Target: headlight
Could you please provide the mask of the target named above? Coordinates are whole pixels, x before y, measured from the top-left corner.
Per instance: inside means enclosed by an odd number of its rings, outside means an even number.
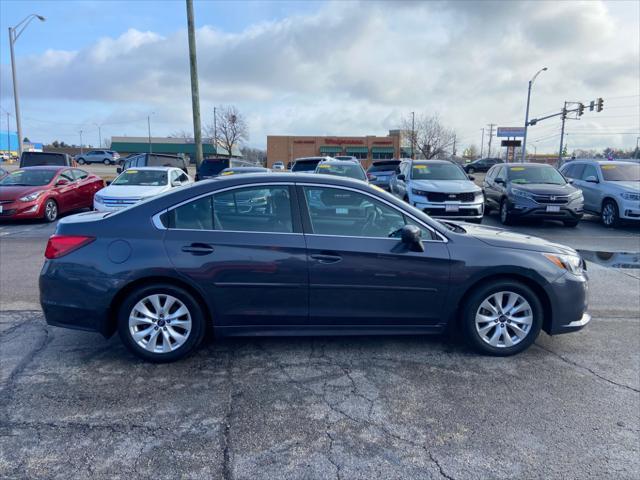
[[[633,200],[637,201],[640,200],[640,193],[639,193],[624,192],[619,195],[624,199],[629,200]]]
[[[412,189],[412,193],[415,195],[420,196],[427,196],[428,192],[420,190],[414,189]]]
[[[583,194],[581,190],[577,190],[569,195],[569,198],[573,200],[574,199],[578,198],[583,197]]]
[[[583,263],[582,259],[578,256],[570,255],[565,255],[545,253],[544,256],[550,261],[560,268],[566,270],[575,275],[581,275],[583,272]]]
[[[103,197],[101,195],[97,194],[94,195],[94,200],[98,203],[103,203]]]
[[[476,191],[475,194],[475,200],[478,201],[484,201],[484,196],[482,191]]]
[[[41,195],[45,192],[43,191],[37,191],[25,196],[20,198],[19,200],[23,202],[30,202],[35,200]]]
[[[513,189],[512,187],[511,192],[514,196],[531,199],[533,198],[532,194],[530,192],[514,188]]]

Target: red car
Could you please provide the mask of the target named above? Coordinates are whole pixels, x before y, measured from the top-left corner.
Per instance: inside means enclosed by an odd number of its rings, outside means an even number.
[[[0,180],[0,219],[29,219],[42,218],[49,222],[55,221],[59,214],[84,208],[93,208],[93,194],[104,187],[104,182],[100,177],[90,174],[82,169],[57,166],[37,166],[22,168],[11,173]]]

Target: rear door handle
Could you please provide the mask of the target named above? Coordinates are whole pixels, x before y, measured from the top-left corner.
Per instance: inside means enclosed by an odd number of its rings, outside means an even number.
[[[199,256],[211,254],[214,250],[214,247],[208,244],[202,243],[192,243],[192,244],[182,247],[182,252],[189,253]]]
[[[330,264],[340,262],[342,259],[342,257],[338,255],[326,254],[314,254],[310,255],[311,258],[318,261],[318,263],[326,264]]]

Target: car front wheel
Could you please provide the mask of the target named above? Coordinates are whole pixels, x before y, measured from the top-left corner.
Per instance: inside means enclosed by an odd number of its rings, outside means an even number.
[[[86,163],[86,162],[84,158],[80,158],[77,160],[78,164],[83,165]]]
[[[610,200],[606,200],[603,204],[601,215],[601,219],[605,227],[614,227],[618,225],[619,221],[619,213],[617,205],[614,201]]]
[[[108,165],[107,166],[111,164],[111,161],[108,159],[104,159],[103,161],[104,165]]]
[[[48,222],[54,222],[58,217],[58,206],[55,200],[49,199],[45,202],[44,211],[44,219]]]
[[[467,341],[473,348],[481,353],[497,356],[509,356],[520,352],[526,349],[536,340],[542,326],[543,314],[542,304],[535,293],[528,287],[520,282],[505,280],[491,283],[476,290],[471,294],[464,306],[462,315],[463,329]]]
[[[500,214],[500,220],[503,225],[510,225],[512,222],[512,217],[509,212],[508,209],[508,202],[506,198],[501,201],[499,216]]]
[[[145,360],[157,363],[165,363],[179,360],[195,350],[202,341],[206,330],[204,314],[201,307],[191,294],[181,288],[171,285],[157,284],[143,287],[131,293],[121,305],[118,317],[118,329],[120,337],[127,348],[137,356]]]

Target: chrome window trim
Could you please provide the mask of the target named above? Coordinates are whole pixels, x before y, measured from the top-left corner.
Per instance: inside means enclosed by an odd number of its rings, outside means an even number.
[[[342,189],[364,194],[387,205],[393,209],[409,217],[417,223],[431,232],[436,234],[441,240],[422,240],[428,242],[441,242],[448,243],[449,239],[444,235],[419,219],[410,213],[402,209],[382,198],[376,196],[371,193],[356,188],[339,185],[335,185],[319,183],[277,182],[264,182],[241,185],[236,185],[213,191],[207,192],[164,209],[152,216],[152,222],[157,229],[164,230],[189,231],[207,231],[212,232],[276,234],[289,235],[304,235],[323,236],[347,238],[363,238],[370,239],[375,238],[379,239],[384,237],[340,236],[342,235],[325,235],[310,233],[286,232],[269,232],[247,231],[217,230],[187,229],[174,228],[170,229],[164,226],[160,220],[160,216],[167,212],[183,205],[210,195],[236,189],[266,186],[305,186]],[[399,239],[393,238],[387,238],[396,241]]]

